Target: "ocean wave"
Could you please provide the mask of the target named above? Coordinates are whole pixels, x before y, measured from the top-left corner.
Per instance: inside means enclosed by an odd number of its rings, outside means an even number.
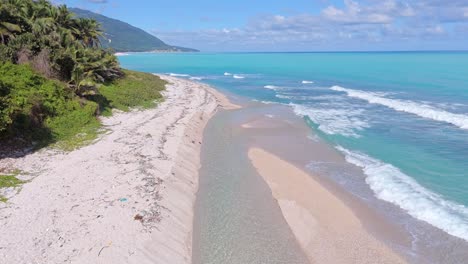
[[[361,153],[354,152],[338,146],[338,150],[342,152],[348,162],[362,168],[366,176],[366,182],[374,192],[377,198],[395,204],[417,219],[424,221],[452,235],[468,241],[468,208],[462,205],[446,200],[441,196],[423,187],[413,179],[392,165],[384,163],[378,160]]]
[[[346,109],[320,108],[307,106],[296,104],[289,104],[292,106],[295,113],[300,116],[307,116],[316,124],[320,130],[327,134],[334,135],[338,134],[349,137],[360,137],[357,131],[361,131],[366,128],[370,127],[369,123],[361,118],[363,110],[359,109]]]
[[[395,110],[412,114],[417,115],[424,118],[431,119],[436,121],[449,123],[454,125],[460,128],[468,130],[468,115],[458,114],[452,113],[444,110],[435,108],[429,105],[406,100],[391,99],[383,97],[380,94],[358,90],[349,89],[338,86],[334,86],[329,89],[336,91],[345,92],[348,96],[368,101],[369,103],[378,104],[391,108]]]
[[[117,56],[128,56],[131,54],[120,52],[118,52],[113,55]]]
[[[290,96],[279,94],[277,94],[274,96],[280,99],[287,99],[291,100],[295,98],[297,96]]]
[[[304,80],[303,79],[302,84],[312,84],[315,82],[311,81]]]
[[[226,72],[225,71],[224,76],[232,76],[232,74],[228,72]]]
[[[181,74],[173,73],[169,73],[170,76],[175,77],[188,77],[191,75],[185,74]]]
[[[342,100],[342,98],[338,96],[332,95],[322,95],[316,96],[300,95],[289,93],[281,93],[274,96],[278,97],[276,98],[293,100],[304,101],[309,101],[313,100],[318,101],[335,101]]]
[[[235,75],[237,74],[233,75],[233,78],[236,79],[243,79],[246,77],[239,75]]]
[[[311,100],[315,100],[328,101],[337,101],[344,100],[344,98],[340,96],[332,95],[320,95],[318,96],[314,96],[310,97]]]
[[[267,89],[276,90],[280,89],[280,87],[272,85],[265,85],[264,88]]]
[[[196,80],[200,81],[206,78],[203,77],[190,77],[190,80]]]

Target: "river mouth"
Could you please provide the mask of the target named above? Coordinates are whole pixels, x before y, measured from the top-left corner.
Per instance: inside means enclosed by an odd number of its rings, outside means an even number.
[[[206,128],[204,138],[204,144],[202,148],[199,190],[195,207],[193,260],[194,264],[223,263],[286,263],[291,264],[298,263],[309,263],[283,217],[279,207],[271,195],[270,189],[252,166],[247,156],[248,140],[240,126],[248,116],[249,109],[244,109],[220,112],[212,118]]]

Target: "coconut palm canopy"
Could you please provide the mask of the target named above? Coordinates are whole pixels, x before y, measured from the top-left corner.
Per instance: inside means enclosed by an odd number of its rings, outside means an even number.
[[[114,80],[122,75],[117,59],[110,50],[101,49],[99,38],[103,35],[99,24],[95,19],[78,18],[64,6],[55,6],[46,0],[33,1],[29,0],[0,0],[0,60],[21,64],[28,63],[37,71],[49,77],[55,78],[68,83],[75,93],[81,96],[95,92],[100,83]]]

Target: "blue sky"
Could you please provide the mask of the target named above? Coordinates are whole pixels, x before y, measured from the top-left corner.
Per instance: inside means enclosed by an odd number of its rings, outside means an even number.
[[[122,20],[150,32],[170,44],[195,48],[205,51],[318,51],[377,50],[468,50],[468,0],[414,0],[410,1],[388,0],[249,0],[224,1],[204,0],[163,1],[155,0],[57,0],[56,3],[63,3],[69,6],[83,8]]]

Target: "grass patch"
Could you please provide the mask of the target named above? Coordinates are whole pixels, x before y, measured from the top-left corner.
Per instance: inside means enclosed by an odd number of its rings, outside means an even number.
[[[145,108],[151,108],[156,106],[156,102],[164,100],[161,93],[165,88],[167,82],[152,74],[132,71],[124,70],[125,76],[124,78],[117,80],[112,83],[104,85],[99,88],[99,92],[101,93],[102,97],[96,100],[101,105],[102,114],[106,116],[111,115],[112,108],[118,109],[124,111],[128,111],[132,108],[140,107]]]
[[[54,140],[54,146],[63,150],[70,151],[88,144],[97,138],[101,125],[95,114],[97,110],[97,104],[93,102],[85,102],[84,105],[76,108],[63,115],[47,120],[47,127],[49,127],[52,132]]]
[[[0,188],[6,188],[17,187],[24,183],[24,181],[22,181],[17,178],[16,179],[16,175],[0,175]]]
[[[19,179],[16,177],[20,172],[19,170],[15,170],[12,174],[6,175],[0,175],[0,188],[15,188],[20,186],[26,182]],[[1,195],[0,196],[0,202],[6,203],[8,200],[7,198]]]

